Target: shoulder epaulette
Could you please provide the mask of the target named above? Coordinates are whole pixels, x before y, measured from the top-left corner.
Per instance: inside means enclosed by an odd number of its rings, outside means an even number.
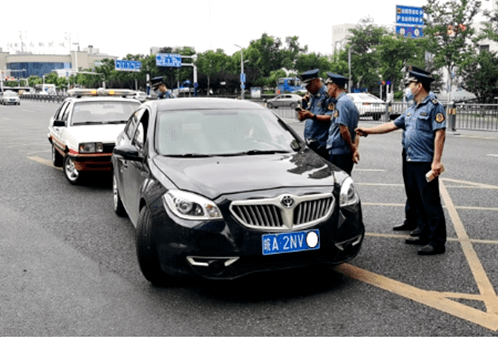
[[[434,98],[434,99],[431,100],[431,102],[435,105],[436,105],[440,102],[438,100]]]

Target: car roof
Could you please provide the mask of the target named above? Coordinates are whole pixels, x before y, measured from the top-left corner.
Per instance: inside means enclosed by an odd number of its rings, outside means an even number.
[[[177,98],[173,99],[169,99],[149,101],[144,104],[155,106],[158,111],[181,110],[210,110],[231,109],[252,110],[256,109],[265,110],[265,108],[258,104],[247,100],[242,100],[219,98]]]

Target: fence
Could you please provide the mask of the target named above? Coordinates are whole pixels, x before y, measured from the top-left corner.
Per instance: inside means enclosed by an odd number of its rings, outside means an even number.
[[[51,102],[61,102],[69,96],[65,95],[51,95],[31,94],[24,94],[19,96],[21,100],[25,100]]]
[[[447,129],[454,131],[459,129],[464,130],[498,131],[498,104],[464,104],[450,105],[443,103],[445,107],[447,119]],[[388,104],[381,103],[379,104],[356,104],[360,113],[360,120],[368,120],[374,123],[385,123],[393,120],[405,112],[408,107],[407,103],[395,102]],[[272,110],[284,118],[297,120],[295,111],[289,108],[281,108]]]

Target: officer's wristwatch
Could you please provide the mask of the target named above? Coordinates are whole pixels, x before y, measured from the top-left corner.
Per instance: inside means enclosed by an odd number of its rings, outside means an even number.
[[[315,113],[311,118],[311,119],[316,121],[317,120],[317,116]]]

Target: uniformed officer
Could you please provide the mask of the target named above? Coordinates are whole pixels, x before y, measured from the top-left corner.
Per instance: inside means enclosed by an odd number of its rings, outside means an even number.
[[[164,82],[164,77],[162,76],[157,76],[159,77],[154,77],[151,81],[151,86],[156,94],[157,94],[158,98],[159,99],[176,98],[176,96],[167,88],[165,83]]]
[[[318,76],[319,69],[315,69],[303,73],[299,75],[300,80],[310,94],[305,96],[302,105],[302,110],[298,112],[298,119],[305,122],[304,137],[311,149],[327,160],[329,159],[326,145],[330,123],[330,119],[332,111],[328,110],[328,101],[329,97],[327,93],[327,89]]]
[[[359,137],[356,137],[355,129],[358,127],[359,112],[355,104],[346,94],[345,88],[348,79],[343,76],[333,73],[327,72],[328,77],[326,82],[328,93],[331,98],[335,98],[336,101],[331,120],[326,149],[329,151],[329,161],[346,172],[351,175],[354,164],[359,162],[359,154],[358,150],[359,144]]]
[[[445,252],[446,233],[446,224],[440,198],[438,177],[444,169],[441,161],[445,138],[445,111],[443,105],[437,101],[434,94],[430,90],[430,83],[435,80],[428,74],[411,70],[406,83],[405,94],[409,100],[413,98],[414,104],[408,107],[405,113],[392,122],[370,128],[356,128],[358,135],[363,136],[370,134],[380,134],[390,132],[400,128],[404,130],[403,144],[406,155],[406,179],[405,184],[410,206],[418,218],[417,222],[421,227],[420,236],[406,239],[405,243],[424,246],[418,250],[418,255],[428,255],[441,254]],[[431,171],[437,177],[431,181],[426,180],[426,174]]]

